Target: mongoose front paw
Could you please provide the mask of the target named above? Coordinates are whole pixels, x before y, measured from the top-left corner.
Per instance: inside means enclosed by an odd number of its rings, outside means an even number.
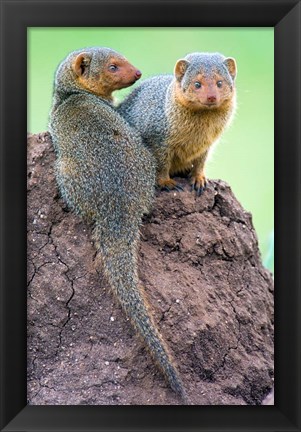
[[[160,190],[164,191],[168,191],[168,192],[172,190],[181,191],[183,191],[183,188],[179,185],[175,181],[170,178],[166,178],[162,179],[159,178],[157,182],[157,186]]]
[[[191,191],[196,191],[196,195],[199,196],[201,195],[204,190],[205,188],[206,190],[207,183],[208,183],[206,178],[205,175],[201,174],[200,175],[194,176],[191,177],[191,182],[190,180],[191,187]]]

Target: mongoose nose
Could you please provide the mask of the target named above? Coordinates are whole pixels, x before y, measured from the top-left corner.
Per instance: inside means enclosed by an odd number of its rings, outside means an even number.
[[[140,70],[136,70],[135,75],[138,80],[141,76],[142,74],[142,72]]]
[[[211,103],[216,102],[216,96],[212,95],[213,96],[208,96],[207,99],[208,102]]]

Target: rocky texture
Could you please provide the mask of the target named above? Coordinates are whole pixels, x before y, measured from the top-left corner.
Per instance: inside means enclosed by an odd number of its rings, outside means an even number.
[[[161,193],[157,196],[152,213],[145,218],[141,233],[139,274],[157,324],[173,355],[188,393],[194,404],[231,405],[260,404],[273,387],[273,283],[271,275],[262,266],[250,214],[245,211],[234,197],[229,186],[220,181],[211,181],[203,196],[196,198],[188,189],[187,181],[183,179],[186,191],[174,193]],[[107,404],[182,404],[177,396],[170,390],[114,298],[102,276],[100,264],[90,236],[90,228],[68,210],[58,195],[53,170],[54,156],[49,133],[28,136],[28,402],[33,405],[54,404]]]

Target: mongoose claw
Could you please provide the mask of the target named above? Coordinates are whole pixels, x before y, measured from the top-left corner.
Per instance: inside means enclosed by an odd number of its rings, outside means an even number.
[[[179,185],[175,185],[177,186],[168,187],[168,186],[161,187],[161,191],[165,191],[169,192],[173,190],[173,191],[177,191],[179,192],[184,191],[183,187]]]
[[[168,178],[159,178],[157,182],[157,186],[161,191],[165,191],[169,192],[172,190],[178,190],[176,191],[184,190],[172,179]]]
[[[192,178],[191,183],[191,192],[196,191],[196,194],[198,197],[202,195],[203,191],[206,189],[207,183],[206,177],[202,175],[197,178]]]
[[[184,188],[182,186],[178,185],[176,185],[174,189],[178,191],[184,191]]]
[[[199,196],[203,193],[204,189],[204,187],[200,187],[196,189],[196,195]]]

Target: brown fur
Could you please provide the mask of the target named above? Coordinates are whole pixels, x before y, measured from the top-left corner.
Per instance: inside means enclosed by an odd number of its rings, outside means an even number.
[[[124,57],[111,56],[103,66],[101,70],[95,71],[93,74],[85,75],[85,69],[89,64],[90,58],[84,54],[86,53],[81,53],[75,60],[73,67],[76,73],[78,82],[81,87],[94,94],[110,101],[112,101],[112,92],[130,86],[138,79],[135,76],[136,70]],[[119,68],[115,71],[109,71],[109,65],[115,65]]]
[[[167,139],[170,157],[170,166],[169,173],[172,175],[190,170],[196,161],[208,151],[213,142],[218,138],[228,122],[228,115],[229,109],[234,102],[233,98],[224,102],[220,107],[216,108],[196,110],[191,109],[191,105],[196,106],[186,99],[185,104],[183,102],[183,97],[177,83],[175,83],[174,98],[167,112],[168,122],[170,126],[169,133]],[[197,170],[194,165],[194,174],[199,175],[203,173]]]
[[[146,80],[128,96],[118,109],[125,119],[139,131],[146,145],[150,148],[156,159],[157,165],[157,185],[163,189],[179,189],[175,181],[170,178],[178,173],[190,174],[192,188],[200,195],[206,183],[204,168],[206,158],[211,147],[219,138],[230,121],[235,110],[235,89],[236,63],[233,58],[228,58],[218,53],[192,53],[176,62],[173,76],[159,75]]]

